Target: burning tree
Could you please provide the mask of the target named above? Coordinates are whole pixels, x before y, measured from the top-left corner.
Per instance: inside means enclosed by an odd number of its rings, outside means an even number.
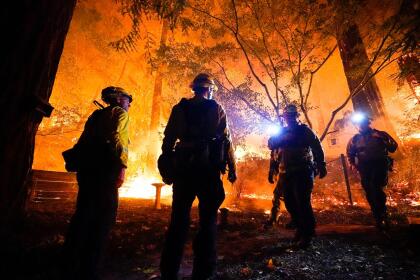
[[[294,100],[298,103],[308,124],[313,126],[307,111],[312,110],[309,100],[314,76],[332,55],[336,48],[334,38],[326,27],[328,26],[328,7],[323,4],[288,1],[282,3],[261,1],[221,1],[215,4],[193,1],[178,18],[178,29],[174,31],[165,48],[155,52],[151,64],[165,65],[165,79],[175,87],[182,83],[187,83],[196,72],[204,71],[215,73],[221,86],[221,93],[218,97],[235,120],[235,137],[239,138],[258,128],[257,123],[249,121],[249,112],[264,123],[279,123],[281,108]],[[240,63],[245,60],[245,73],[240,69],[233,69],[232,63]],[[239,71],[241,77],[232,79],[230,75],[234,71]],[[191,38],[191,33],[200,39],[195,42],[184,38]],[[214,15],[208,11],[220,11]],[[326,15],[321,18],[314,15]],[[182,35],[175,32],[182,31]]]
[[[274,123],[280,122],[280,108],[291,101],[298,104],[308,125],[312,127],[312,122],[308,112],[313,108],[309,101],[314,77],[335,51],[338,43],[350,89],[349,94],[338,107],[331,112],[331,116],[321,134],[321,141],[326,137],[336,116],[352,100],[356,109],[368,106],[376,106],[380,116],[387,117],[374,78],[382,70],[408,52],[413,52],[418,46],[412,41],[416,34],[415,26],[418,19],[413,14],[414,7],[407,9],[408,2],[398,3],[383,8],[379,3],[368,4],[363,1],[340,1],[329,4],[304,1],[237,1],[233,0],[214,3],[191,2],[189,6],[190,12],[185,24],[189,29],[199,33],[200,41],[195,44],[191,42],[171,42],[161,59],[167,61],[167,76],[179,73],[183,75],[192,70],[208,70],[218,76],[223,94],[219,95],[223,102],[234,108],[238,117],[235,121],[240,120],[238,126],[242,128],[248,123],[242,116],[249,119],[249,112],[263,121]],[[381,18],[368,19],[369,10],[377,8],[386,15]],[[367,27],[363,29],[363,38],[359,33],[356,21],[363,21]],[[244,73],[237,69],[242,66],[248,70]],[[353,40],[355,45],[348,45]]]
[[[249,74],[245,81],[239,85],[235,85],[222,62],[214,61],[219,66],[223,81],[222,85],[224,90],[243,101],[246,105],[261,117],[271,122],[280,122],[280,111],[284,105],[294,101],[298,104],[309,126],[312,127],[312,123],[308,113],[310,106],[308,102],[314,76],[330,57],[336,48],[328,29],[327,6],[319,3],[303,1],[260,1],[233,1],[224,4],[221,10],[231,12],[218,14],[211,14],[205,10],[195,7],[193,9],[206,15],[221,25],[233,38],[239,51],[247,63]],[[258,85],[263,91],[254,90],[254,84]],[[271,104],[269,112],[262,104]]]
[[[357,0],[355,1],[337,1],[333,3],[334,24],[336,28],[336,35],[350,92],[342,104],[332,111],[331,116],[320,139],[324,139],[337,113],[341,110],[352,100],[355,110],[363,110],[369,113],[374,117],[384,117],[385,125],[389,130],[394,131],[385,112],[384,105],[374,78],[382,70],[408,53],[419,49],[415,38],[419,36],[416,27],[418,23],[418,18],[415,11],[419,9],[419,5],[409,1],[390,1],[387,5],[381,2],[376,2],[369,4]],[[362,22],[365,27],[365,35],[363,39],[356,21]],[[379,9],[384,16],[372,16],[371,12]]]
[[[158,1],[147,1],[125,0],[118,1],[122,8],[122,14],[130,17],[132,21],[132,29],[126,36],[116,41],[110,43],[111,47],[118,51],[129,52],[136,51],[139,41],[144,41],[145,57],[151,67],[151,71],[155,74],[154,88],[153,92],[151,113],[148,137],[152,146],[158,142],[158,133],[161,123],[161,118],[163,75],[163,70],[164,64],[153,59],[153,52],[165,53],[169,29],[173,29],[177,21],[180,14],[185,6],[185,1],[180,0]],[[159,43],[157,44],[155,36],[151,33],[147,31],[146,22],[152,18],[161,20],[162,26]],[[157,158],[154,152],[155,147],[149,147],[147,157],[148,167],[154,166]]]

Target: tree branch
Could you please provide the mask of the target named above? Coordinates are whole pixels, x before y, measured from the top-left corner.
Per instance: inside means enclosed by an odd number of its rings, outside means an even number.
[[[308,102],[309,96],[310,96],[313,79],[313,77],[321,68],[332,55],[335,51],[337,47],[337,43],[329,52],[325,58],[322,61],[315,69],[310,72],[310,77],[308,86],[306,94],[304,103],[306,108]]]
[[[358,85],[347,97],[343,103],[333,111],[325,129],[324,130],[320,138],[320,141],[323,141],[327,134],[332,123],[335,118],[336,114],[340,111],[346,106],[353,96],[357,95],[369,81],[381,71],[392,63],[399,59],[399,58],[403,56],[404,55],[401,55],[391,60],[388,59],[393,55],[392,54],[388,54],[387,59],[384,59],[374,72],[369,75],[367,75],[363,82]],[[369,69],[367,69],[367,73],[370,73]]]
[[[262,37],[263,45],[271,66],[274,74],[274,78],[270,77],[276,89],[276,95],[277,107],[279,104],[279,98],[277,89],[278,87],[278,73],[275,65],[273,61],[271,53],[268,47],[266,36],[266,35],[262,28],[261,24],[260,17],[254,8],[250,5],[248,1],[246,1],[247,6],[251,9],[253,15],[257,22],[257,25]]]
[[[235,1],[236,0],[232,0],[233,9],[234,11],[236,27],[232,27],[228,25],[220,18],[213,15],[206,11],[191,5],[191,8],[210,17],[219,22],[224,26],[230,31],[231,31],[242,52],[246,59],[249,68],[253,76],[262,87],[263,87],[267,97],[274,108],[276,113],[278,114],[278,119],[280,116],[278,113],[278,107],[272,98],[267,86],[258,75],[255,70],[248,53],[243,43],[240,38],[239,29],[239,23],[236,6]]]
[[[240,94],[237,93],[237,88],[229,78],[224,67],[219,62],[215,61],[214,61],[220,68],[226,80],[232,88],[233,89],[228,89],[224,84],[219,81],[220,85],[226,90],[230,93],[234,94],[237,97],[242,101],[244,102],[246,106],[257,114],[264,119],[272,123],[274,122],[271,119],[267,117],[267,112],[263,112],[254,106],[245,98]]]

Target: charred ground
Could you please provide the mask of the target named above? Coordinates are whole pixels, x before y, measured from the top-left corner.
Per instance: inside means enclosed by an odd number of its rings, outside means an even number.
[[[418,228],[407,224],[407,215],[394,207],[390,209],[393,226],[388,234],[378,233],[372,225],[373,221],[368,210],[362,207],[333,206],[326,210],[315,210],[318,223],[317,235],[311,248],[306,250],[295,250],[290,247],[290,240],[293,233],[279,226],[267,231],[262,230],[262,223],[267,218],[262,209],[252,208],[246,200],[234,210],[229,212],[229,225],[218,233],[219,266],[219,279],[416,279],[420,278]],[[165,206],[160,210],[154,210],[152,200],[121,199],[117,223],[113,231],[104,261],[103,272],[104,279],[148,279],[158,273],[159,258],[170,213],[170,206]],[[29,205],[29,215],[23,230],[24,248],[15,248],[10,251],[8,261],[3,261],[5,279],[60,279],[58,272],[61,247],[69,220],[74,209],[74,199],[33,203]],[[187,246],[181,274],[187,276],[191,273],[192,262],[191,241]],[[196,232],[198,219],[196,207],[192,209],[191,237]],[[419,208],[413,207],[408,215],[418,215]],[[284,215],[282,222],[289,219]]]

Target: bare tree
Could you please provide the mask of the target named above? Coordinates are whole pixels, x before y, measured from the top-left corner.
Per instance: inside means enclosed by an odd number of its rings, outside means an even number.
[[[308,101],[314,76],[338,47],[330,40],[337,36],[339,43],[344,26],[346,31],[353,27],[341,17],[344,13],[347,17],[353,16],[359,11],[347,3],[345,11],[338,11],[335,5],[325,6],[321,4],[307,2],[277,3],[266,1],[232,1],[222,4],[221,13],[211,13],[209,9],[193,6],[192,9],[219,23],[230,33],[246,61],[252,77],[262,89],[261,95],[265,96],[278,119],[280,104],[287,104],[293,95],[292,88],[297,92],[297,103],[304,115],[307,123],[312,126],[308,113],[309,106]],[[367,31],[368,47],[370,51],[362,62],[357,60],[362,56],[354,56],[349,63],[358,65],[354,69],[358,76],[356,84],[350,88],[350,93],[340,105],[332,111],[331,115],[321,135],[321,141],[327,135],[336,115],[347,105],[349,101],[363,91],[376,75],[389,65],[396,61],[409,50],[417,49],[418,45],[414,43],[418,37],[416,29],[418,19],[413,12],[401,13],[408,1],[403,1],[402,8],[395,11],[387,18],[378,24],[372,24]],[[261,109],[261,103],[249,98],[249,91],[239,90],[244,85],[234,85],[222,63],[217,62],[226,82],[224,89],[233,93],[250,108],[263,118],[272,115]],[[291,76],[291,82],[287,85],[280,85],[280,76],[285,73],[286,68]],[[364,8],[363,1],[352,1],[358,2],[359,8]],[[321,15],[327,15],[330,19],[325,19]],[[318,47],[328,45],[327,49]],[[281,11],[287,11],[285,16]]]
[[[309,102],[314,77],[334,52],[337,47],[334,41],[334,37],[328,29],[328,6],[314,2],[300,1],[264,1],[260,0],[240,1],[233,0],[228,3],[224,2],[221,3],[220,13],[211,13],[209,9],[191,5],[193,10],[213,20],[224,28],[232,37],[243,57],[246,61],[251,78],[248,89],[244,91],[244,83],[238,85],[234,84],[221,60],[214,62],[219,68],[222,75],[223,88],[227,91],[232,92],[250,108],[263,118],[273,122],[281,122],[280,112],[283,106],[291,102],[298,104],[309,126],[312,127],[312,122],[307,112],[311,109]],[[258,107],[249,94],[254,82],[262,89],[261,94],[271,107],[268,112],[260,105],[265,103],[260,101]]]
[[[164,60],[167,64],[165,76],[168,80],[175,76],[175,80],[185,82],[186,78],[199,71],[209,71],[217,76],[222,92],[236,101],[224,100],[237,109],[249,111],[265,122],[276,123],[281,122],[281,107],[292,102],[298,104],[308,125],[312,127],[312,121],[308,113],[313,107],[310,102],[313,81],[319,71],[337,49],[337,39],[340,43],[341,27],[352,27],[340,16],[355,17],[365,6],[365,2],[360,0],[338,1],[322,3],[315,1],[222,0],[218,1],[190,1],[186,10],[178,16],[177,21],[184,32],[191,32],[201,40],[197,43],[189,42],[178,42],[173,38],[169,41],[164,53],[154,55],[155,61]],[[372,80],[374,76],[396,60],[402,54],[417,47],[413,38],[418,19],[412,16],[397,10],[379,24],[371,26],[363,40],[369,39],[367,58],[355,68],[359,76],[357,84],[351,88],[349,96],[333,111],[321,135],[321,141],[327,135],[336,115]],[[246,65],[245,73],[241,70],[241,78],[232,75],[232,60]],[[342,3],[344,8],[340,11],[335,3]],[[353,58],[351,63],[356,63],[358,58]],[[244,107],[238,106],[239,101]],[[243,128],[247,122],[242,122]]]

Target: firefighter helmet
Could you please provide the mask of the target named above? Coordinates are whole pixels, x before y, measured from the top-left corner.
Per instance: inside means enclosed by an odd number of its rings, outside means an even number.
[[[298,116],[299,114],[297,108],[297,106],[293,104],[288,104],[290,105],[286,105],[283,111],[283,116]]]
[[[214,90],[212,91],[217,91],[217,87],[214,81],[211,77],[211,76],[205,73],[199,73],[194,79],[190,85],[190,88],[194,91],[196,91],[200,89],[207,88]]]
[[[124,89],[120,87],[110,86],[105,88],[104,88],[101,93],[101,97],[104,102],[108,104],[110,103],[117,98],[121,96],[127,97],[128,98],[130,103],[131,103],[133,99],[131,94],[130,94]]]

